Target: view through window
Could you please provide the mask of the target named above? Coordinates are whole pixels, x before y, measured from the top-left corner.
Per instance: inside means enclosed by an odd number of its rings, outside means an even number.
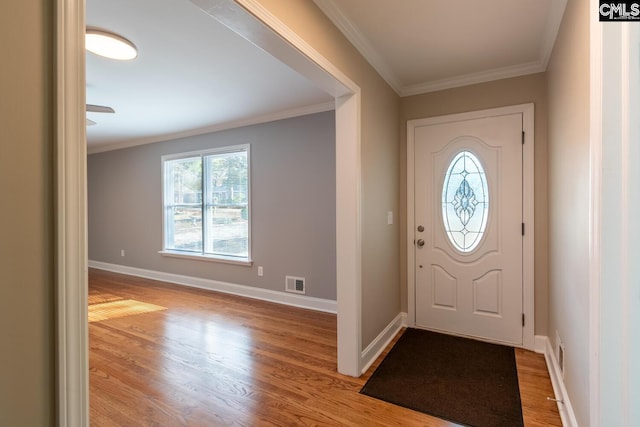
[[[245,145],[169,156],[163,156],[164,208],[164,251],[246,261],[250,260],[249,163],[249,145]]]

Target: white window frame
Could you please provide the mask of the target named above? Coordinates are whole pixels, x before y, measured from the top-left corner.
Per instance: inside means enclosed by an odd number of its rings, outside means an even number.
[[[164,256],[178,258],[192,259],[206,261],[240,265],[251,266],[252,262],[251,249],[252,245],[251,232],[252,217],[251,196],[251,157],[250,144],[240,144],[242,145],[227,146],[195,151],[167,155],[161,156],[161,166],[162,204],[162,250],[158,252]],[[183,159],[195,157],[199,157],[203,158],[210,155],[238,152],[246,150],[247,158],[247,217],[248,225],[247,248],[247,257],[237,257],[204,253],[204,248],[202,253],[198,253],[168,249],[166,247],[166,219],[165,162],[173,160]],[[202,190],[203,204],[205,197],[204,192],[207,190],[203,187]],[[203,211],[203,229],[205,226]],[[204,174],[204,160],[202,164]]]

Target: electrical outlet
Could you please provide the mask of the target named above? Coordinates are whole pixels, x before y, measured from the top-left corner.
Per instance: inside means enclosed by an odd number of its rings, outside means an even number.
[[[121,249],[121,257],[125,257],[125,250],[123,249]]]
[[[258,266],[258,276],[261,277],[263,276],[263,268],[262,266]]]
[[[387,214],[387,223],[388,225],[392,225],[393,223],[393,213],[392,211],[388,211]]]

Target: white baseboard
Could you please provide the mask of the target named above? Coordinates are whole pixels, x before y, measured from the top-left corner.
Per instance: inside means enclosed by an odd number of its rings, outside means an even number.
[[[563,376],[550,341],[547,336],[535,336],[536,352],[544,354],[548,369],[555,397],[559,401],[557,403],[563,426],[568,427],[579,427],[563,380]]]
[[[546,353],[546,349],[548,338],[549,337],[545,336],[536,335],[534,338],[534,351],[539,354],[544,354]]]
[[[361,353],[361,361],[360,365],[362,368],[361,373],[364,374],[374,362],[396,335],[402,327],[405,327],[407,322],[407,313],[400,312],[387,326]]]
[[[331,313],[337,313],[337,305],[336,301],[282,292],[213,280],[156,271],[89,260],[88,265],[89,267],[103,270],[172,283],[175,284],[220,292],[297,307]]]

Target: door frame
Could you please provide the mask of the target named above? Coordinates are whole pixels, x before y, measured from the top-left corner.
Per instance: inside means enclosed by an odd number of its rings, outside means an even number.
[[[535,292],[534,269],[534,238],[535,234],[534,207],[534,103],[527,103],[518,105],[454,114],[411,120],[407,121],[407,256],[407,305],[408,309],[407,324],[412,327],[416,327],[415,290],[415,248],[414,239],[415,217],[415,186],[414,177],[415,167],[414,163],[415,147],[414,133],[416,127],[485,118],[502,115],[515,114],[522,114],[523,120],[524,141],[523,148],[523,220],[525,224],[525,233],[523,241],[523,311],[526,320],[523,329],[523,348],[535,350],[535,312],[534,308]]]

